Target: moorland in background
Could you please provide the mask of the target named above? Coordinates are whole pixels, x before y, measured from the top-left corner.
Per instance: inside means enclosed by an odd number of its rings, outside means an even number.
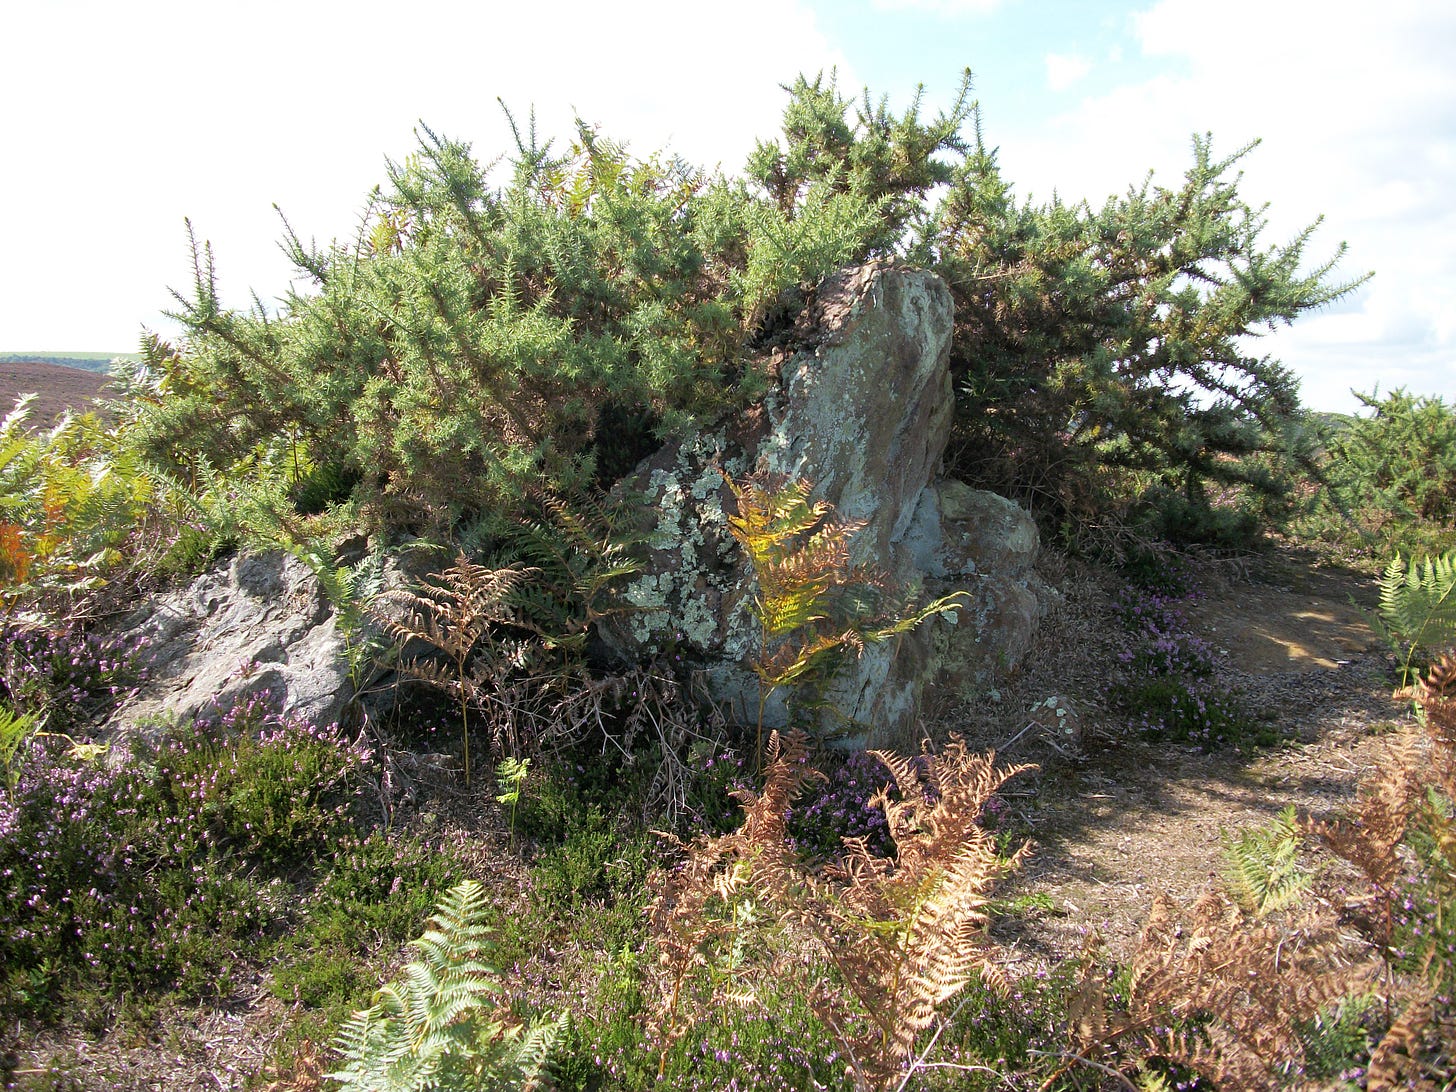
[[[23,394],[36,394],[30,413],[30,420],[34,425],[49,426],[68,410],[86,411],[94,401],[105,396],[108,380],[103,369],[82,369],[70,364],[56,363],[29,358],[19,359],[0,357],[0,402],[9,410]]]

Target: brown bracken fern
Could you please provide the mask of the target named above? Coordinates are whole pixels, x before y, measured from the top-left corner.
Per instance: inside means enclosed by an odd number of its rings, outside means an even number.
[[[994,754],[973,754],[954,736],[939,754],[926,751],[918,759],[871,751],[891,772],[896,796],[887,785],[871,801],[885,813],[896,848],[894,857],[875,857],[863,839],[845,839],[845,855],[818,875],[804,876],[796,909],[801,923],[818,938],[822,951],[838,968],[868,1025],[856,1032],[854,1007],[842,993],[820,988],[815,998],[817,1012],[835,1031],[852,1064],[858,1088],[888,1088],[898,1083],[913,1053],[916,1037],[933,1025],[938,1010],[977,976],[998,988],[1006,983],[985,936],[990,891],[997,880],[1018,866],[1031,847],[1028,842],[1008,858],[998,854],[995,839],[978,825],[985,805],[1006,781],[1032,766],[995,767]]]
[[[1456,654],[1446,653],[1408,693],[1420,711],[1421,731],[1397,739],[1345,818],[1284,823],[1269,879],[1295,874],[1282,846],[1300,831],[1356,868],[1367,885],[1338,908],[1317,900],[1283,914],[1263,897],[1266,884],[1248,885],[1238,876],[1228,892],[1212,890],[1184,914],[1166,896],[1157,899],[1135,950],[1124,994],[1115,997],[1096,947],[1084,958],[1080,982],[1068,998],[1069,1060],[1047,1080],[1046,1088],[1079,1063],[1131,1073],[1154,1058],[1188,1068],[1222,1089],[1325,1088],[1310,1071],[1310,1029],[1349,998],[1376,997],[1388,1014],[1387,1028],[1368,1056],[1366,1090],[1453,1088],[1452,1047],[1456,1034],[1448,991],[1456,970],[1441,947],[1440,916],[1456,905]],[[1436,911],[1437,934],[1397,930],[1397,906],[1411,881]]]
[[[886,576],[853,563],[849,544],[865,522],[841,519],[828,501],[812,501],[812,483],[759,473],[739,483],[723,475],[735,499],[737,512],[728,516],[729,530],[747,553],[758,588],[753,607],[760,624],[759,654],[752,665],[760,680],[756,745],[761,757],[765,707],[773,692],[792,686],[801,701],[812,697],[830,678],[842,656],[862,650],[866,644],[889,640],[914,628],[936,614],[949,614],[965,603],[965,593],[955,593],[911,610],[898,601]]]
[[[379,599],[403,608],[403,618],[385,613],[377,607],[370,612],[406,651],[413,642],[422,642],[449,659],[448,667],[437,660],[416,657],[401,663],[400,671],[445,690],[457,700],[461,722],[464,782],[470,785],[471,770],[469,709],[486,693],[492,681],[499,683],[511,668],[523,664],[527,647],[521,642],[499,636],[500,628],[515,621],[515,612],[509,601],[513,589],[533,571],[517,566],[494,569],[474,563],[460,553],[452,565],[415,588],[396,589],[383,594]]]
[[[933,1025],[938,1009],[978,975],[994,985],[1004,983],[984,935],[991,887],[1024,857],[1026,846],[1009,858],[998,855],[994,839],[979,827],[980,812],[1004,781],[1029,767],[996,768],[993,755],[973,755],[955,738],[939,753],[912,759],[875,751],[894,779],[872,799],[885,813],[898,850],[893,857],[876,857],[862,839],[846,839],[844,856],[816,873],[797,858],[788,837],[787,810],[805,781],[818,775],[806,764],[804,736],[771,734],[763,791],[743,794],[745,819],[738,832],[692,843],[682,866],[664,880],[651,914],[660,952],[662,991],[658,1031],[664,1054],[684,1026],[695,972],[721,964],[740,940],[738,908],[751,896],[767,902],[759,916],[795,924],[815,940],[822,955],[838,969],[842,989],[817,981],[810,996],[817,1013],[835,1033],[859,1089],[894,1087],[903,1077],[918,1035]],[[696,1000],[701,1007],[715,998],[752,1004],[752,989],[738,984]]]
[[[743,804],[744,821],[738,830],[715,837],[702,836],[686,846],[670,834],[663,837],[688,851],[678,868],[657,876],[658,893],[649,909],[650,924],[659,949],[658,978],[661,993],[654,1027],[660,1050],[659,1077],[665,1068],[668,1052],[687,1027],[721,999],[745,1005],[754,1002],[752,987],[744,980],[733,981],[732,973],[744,943],[745,905],[757,894],[769,895],[778,919],[787,913],[782,897],[793,890],[796,870],[786,824],[789,807],[807,780],[819,776],[807,763],[805,736],[798,732],[782,738],[776,732],[771,735],[763,789],[758,794],[746,789],[734,793]]]

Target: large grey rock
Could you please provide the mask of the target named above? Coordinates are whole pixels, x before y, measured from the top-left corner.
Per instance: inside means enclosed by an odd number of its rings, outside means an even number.
[[[150,677],[138,696],[115,712],[108,726],[123,733],[156,721],[189,717],[211,706],[228,707],[239,700],[268,690],[285,710],[324,725],[337,720],[353,694],[345,639],[312,571],[289,554],[241,555],[195,579],[188,587],[152,597],[123,622],[122,630],[145,639],[142,661]]]
[[[928,687],[941,683],[965,695],[1020,662],[1044,610],[1031,569],[1038,551],[1035,524],[1014,503],[939,476],[954,410],[948,361],[953,315],[950,291],[938,277],[925,271],[876,263],[845,271],[823,284],[798,324],[799,345],[778,361],[778,378],[759,409],[738,428],[667,447],[641,465],[624,487],[643,496],[655,519],[654,546],[625,596],[636,607],[605,635],[621,652],[634,656],[675,645],[702,660],[711,690],[743,720],[756,719],[759,686],[750,666],[759,649],[759,629],[751,611],[754,581],[726,522],[733,503],[721,473],[740,479],[755,470],[809,480],[842,517],[864,523],[853,544],[853,559],[928,597],[963,591],[967,607],[896,641],[869,646],[837,680],[828,697],[859,739],[890,739],[915,723]],[[765,709],[765,723],[779,727],[788,714],[777,698]]]
[[[602,637],[632,659],[674,647],[701,662],[712,691],[746,723],[757,717],[759,686],[750,664],[761,649],[751,606],[755,583],[726,521],[733,502],[722,473],[741,479],[756,471],[808,479],[842,517],[864,522],[852,546],[855,560],[926,598],[960,592],[965,604],[952,618],[938,618],[895,641],[871,646],[839,676],[827,697],[860,742],[889,742],[914,724],[932,687],[967,698],[1018,663],[1030,645],[1046,599],[1031,572],[1037,549],[1036,526],[1014,503],[940,476],[954,406],[948,361],[953,314],[949,290],[937,276],[918,270],[878,262],[845,271],[822,285],[796,326],[793,346],[774,360],[776,380],[758,408],[731,428],[666,447],[644,463],[622,488],[642,497],[656,524],[642,572],[624,590],[635,611],[616,616]],[[345,637],[308,566],[283,553],[238,557],[183,589],[153,598],[129,619],[126,628],[149,639],[150,682],[112,719],[122,730],[158,717],[185,716],[269,689],[286,709],[323,724],[339,718],[353,698]],[[785,724],[787,711],[778,699],[766,708],[766,725]]]

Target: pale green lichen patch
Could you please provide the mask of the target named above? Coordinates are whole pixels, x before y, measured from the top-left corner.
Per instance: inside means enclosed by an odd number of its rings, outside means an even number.
[[[653,470],[645,493],[658,513],[653,539],[654,564],[625,588],[624,595],[637,609],[627,623],[631,640],[644,651],[657,651],[670,642],[708,651],[732,653],[732,632],[741,626],[741,603],[724,618],[722,604],[734,599],[733,588],[742,581],[733,555],[737,548],[727,530],[727,515],[722,506],[723,471],[714,455],[725,447],[725,437],[716,434],[701,436],[695,444],[682,446],[671,468]],[[729,460],[728,472],[741,471],[740,460]]]

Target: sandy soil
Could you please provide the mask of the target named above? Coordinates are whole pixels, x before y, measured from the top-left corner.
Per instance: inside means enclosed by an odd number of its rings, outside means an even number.
[[[1342,571],[1317,570],[1287,554],[1262,561],[1253,576],[1222,582],[1188,609],[1192,627],[1222,655],[1225,680],[1288,735],[1288,742],[1267,751],[1205,754],[1189,746],[1129,739],[1098,698],[1116,627],[1095,587],[1074,593],[1040,636],[1038,663],[1003,693],[1003,705],[1026,710],[1047,694],[1065,695],[1080,717],[1081,746],[1073,751],[1048,749],[1046,737],[1032,730],[1001,754],[1008,760],[1042,762],[1042,772],[1025,782],[1013,802],[1037,843],[1037,852],[1007,891],[1049,895],[1055,909],[1004,929],[1004,936],[1032,957],[1054,960],[1077,954],[1089,929],[1098,931],[1114,956],[1129,951],[1154,896],[1163,891],[1182,901],[1196,897],[1221,870],[1224,835],[1267,821],[1291,803],[1303,812],[1327,816],[1353,800],[1357,784],[1372,770],[1406,708],[1391,698],[1391,660],[1365,621],[1376,594],[1376,579]],[[968,719],[983,744],[992,745],[984,720]],[[1001,718],[1000,732],[1018,723]]]

